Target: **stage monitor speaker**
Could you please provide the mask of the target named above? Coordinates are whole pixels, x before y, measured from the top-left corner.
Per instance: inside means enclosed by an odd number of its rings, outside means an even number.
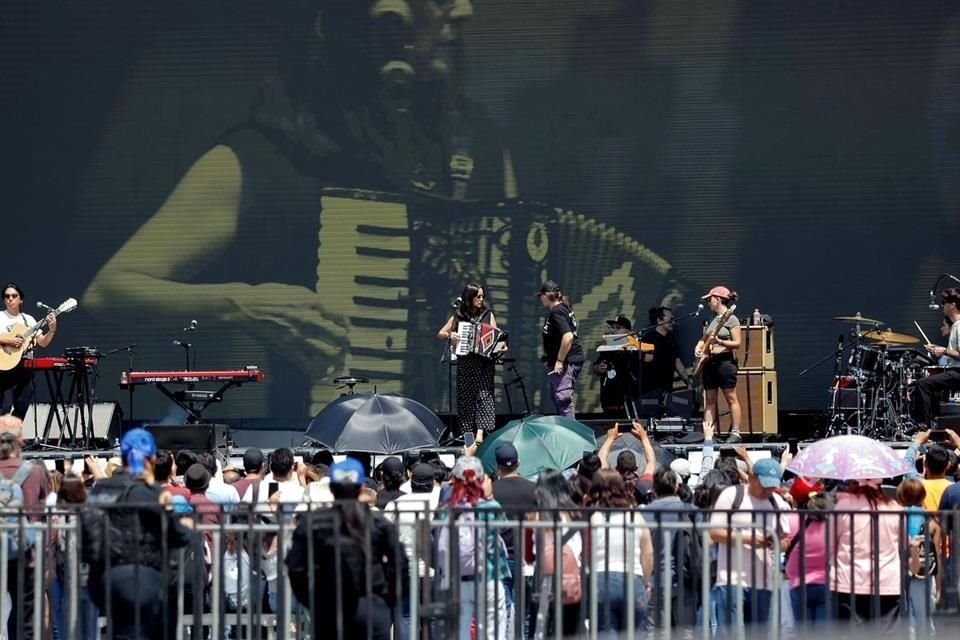
[[[741,330],[740,369],[775,369],[774,333],[772,327],[762,326],[743,326]]]
[[[220,424],[189,424],[187,425],[147,425],[143,427],[154,436],[158,449],[177,451],[185,449],[199,451],[210,451],[227,446],[228,426]]]
[[[736,390],[742,416],[741,432],[745,434],[778,434],[778,393],[776,371],[761,371],[739,370]],[[726,433],[731,425],[731,419],[728,413],[719,420],[721,432]],[[729,408],[721,392],[719,392],[719,406],[721,414],[728,412]]]
[[[116,402],[100,402],[93,404],[93,438],[100,440],[114,439],[120,437],[121,432],[120,425],[122,417],[122,411]],[[32,403],[29,407],[23,421],[24,429],[24,437],[37,439],[42,437],[48,419],[51,415],[53,405],[49,403]],[[76,437],[80,439],[79,426],[81,424],[80,405],[73,403],[62,405],[60,410],[61,422],[66,419],[76,432]],[[53,440],[60,437],[60,423],[53,415],[53,421],[47,438]],[[89,413],[83,417],[89,420]],[[64,434],[65,439],[70,434]],[[88,407],[83,407],[85,412]]]

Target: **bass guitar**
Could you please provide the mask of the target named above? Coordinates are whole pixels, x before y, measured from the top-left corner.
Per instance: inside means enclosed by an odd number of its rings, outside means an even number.
[[[736,305],[731,305],[719,318],[715,329],[705,336],[702,341],[702,349],[701,354],[697,360],[694,372],[694,377],[699,377],[706,363],[712,356],[711,350],[717,339],[718,334],[724,327],[726,323],[732,315],[736,308]]]
[[[29,327],[23,324],[14,325],[9,332],[0,335],[0,337],[7,338],[21,337],[23,341],[20,347],[16,347],[5,345],[0,348],[0,371],[7,371],[12,369],[21,361],[23,354],[32,348],[39,333],[47,327],[48,323],[47,316]],[[72,311],[78,307],[77,299],[69,298],[52,311],[55,316]]]

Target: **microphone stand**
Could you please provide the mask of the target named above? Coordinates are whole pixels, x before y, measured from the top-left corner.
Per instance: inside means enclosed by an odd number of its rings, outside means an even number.
[[[701,305],[694,311],[662,321],[634,331],[629,331],[623,335],[636,338],[642,343],[642,335],[663,325],[671,323],[675,324],[700,315],[703,310]],[[636,395],[634,399],[624,399],[624,404],[625,410],[632,404],[634,416],[629,415],[630,411],[627,409],[627,417],[631,419],[639,418],[639,407],[637,403],[641,395],[643,362],[644,354],[641,347],[638,353],[639,364],[638,364],[636,388]],[[660,401],[658,398],[658,410],[660,407]]]

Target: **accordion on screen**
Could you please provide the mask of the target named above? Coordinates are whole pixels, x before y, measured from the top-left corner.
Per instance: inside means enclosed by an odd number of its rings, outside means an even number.
[[[459,340],[454,351],[457,356],[463,356],[474,353],[490,359],[507,348],[507,333],[488,324],[465,322],[460,322],[458,328]]]

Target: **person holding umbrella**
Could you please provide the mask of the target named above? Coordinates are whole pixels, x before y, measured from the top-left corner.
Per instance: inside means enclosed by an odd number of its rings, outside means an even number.
[[[542,331],[543,338],[544,360],[549,372],[549,379],[552,398],[558,413],[571,419],[575,418],[574,396],[576,381],[584,364],[584,354],[578,339],[578,326],[570,301],[563,293],[556,281],[546,280],[537,294],[544,308],[549,312],[545,320]]]

